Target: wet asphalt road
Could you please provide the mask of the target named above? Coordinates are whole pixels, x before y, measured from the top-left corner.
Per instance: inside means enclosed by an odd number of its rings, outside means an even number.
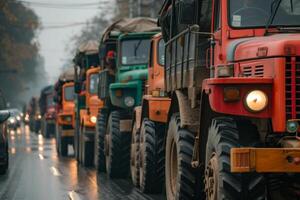
[[[6,175],[0,176],[0,200],[64,200],[68,199],[75,200],[94,200],[98,199],[105,200],[117,200],[121,199],[140,200],[164,200],[165,196],[149,196],[141,194],[138,189],[134,188],[129,180],[108,180],[106,174],[97,174],[96,170],[92,168],[89,169],[81,167],[71,156],[67,158],[61,158],[56,155],[55,139],[45,139],[40,135],[30,132],[28,127],[24,127],[17,131],[11,131],[9,136],[10,144],[10,164],[9,169]]]

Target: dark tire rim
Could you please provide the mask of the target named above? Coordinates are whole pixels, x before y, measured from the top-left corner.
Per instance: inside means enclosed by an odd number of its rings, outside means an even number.
[[[205,185],[205,190],[206,196],[208,200],[217,200],[218,176],[217,177],[218,171],[218,162],[216,154],[214,153],[208,163],[205,172],[205,181],[204,179]]]

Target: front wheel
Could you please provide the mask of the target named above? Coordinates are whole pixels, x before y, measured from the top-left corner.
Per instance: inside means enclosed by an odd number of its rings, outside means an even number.
[[[165,181],[166,185],[166,191],[167,199],[170,200],[178,199],[183,200],[191,200],[196,198],[196,174],[194,170],[191,165],[193,151],[194,139],[194,134],[186,129],[180,127],[180,117],[178,113],[173,114],[169,123],[169,126],[167,134],[166,149],[165,171],[166,179]]]
[[[106,168],[105,163],[106,163],[105,159],[104,144],[106,128],[107,118],[107,113],[102,110],[103,111],[100,111],[97,118],[96,133],[97,141],[96,139],[97,145],[96,143],[97,148],[95,149],[97,153],[96,158],[96,164],[98,172],[106,172]]]
[[[127,178],[129,174],[130,162],[130,144],[131,138],[130,133],[126,132],[120,132],[120,122],[122,115],[120,111],[114,111],[110,114],[106,131],[105,142],[106,167],[107,173],[110,178]]]
[[[205,191],[207,200],[223,200],[227,199],[234,200],[238,200],[242,199],[249,200],[262,200],[266,198],[266,192],[263,175],[256,173],[241,174],[235,173],[231,173],[230,168],[230,149],[235,147],[246,146],[253,146],[258,143],[259,139],[258,133],[256,127],[248,121],[237,121],[230,118],[214,118],[208,133],[208,137],[206,149],[205,178]]]
[[[165,159],[164,150],[165,150],[164,145],[164,127],[159,124],[152,121],[145,117],[142,124],[140,136],[140,188],[142,192],[147,193],[158,193],[162,192],[163,187],[164,175],[164,163]]]
[[[93,141],[90,140],[89,135],[94,134],[90,132],[87,132],[86,127],[82,127],[81,129],[80,138],[80,154],[81,162],[84,167],[89,167],[93,166],[93,165],[94,159],[93,161],[94,155],[94,145]]]
[[[130,159],[130,164],[131,178],[134,186],[138,187],[139,185],[139,133],[136,127],[136,122],[135,122],[133,127],[131,139]]]

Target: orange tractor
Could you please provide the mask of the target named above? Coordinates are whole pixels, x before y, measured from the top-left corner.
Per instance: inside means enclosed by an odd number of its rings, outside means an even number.
[[[75,67],[75,91],[77,95],[76,99],[75,112],[75,119],[74,123],[75,131],[75,151],[76,159],[85,166],[90,166],[94,165],[94,162],[97,162],[97,157],[95,149],[97,145],[96,144],[95,139],[96,126],[98,110],[103,107],[103,103],[98,97],[98,91],[99,73],[102,69],[99,67],[98,42],[94,41],[89,41],[79,47],[78,51],[74,59]]]
[[[166,43],[165,50],[165,88],[171,100],[171,106],[168,113],[167,132],[165,143],[165,182],[167,199],[203,199],[214,200],[228,199],[232,200],[251,199],[299,199],[300,171],[300,141],[299,136],[300,100],[300,1],[280,0],[165,0],[160,13],[159,23],[162,28],[163,37]]]
[[[150,54],[148,68],[148,78],[147,83],[145,86],[145,94],[143,97],[141,106],[135,107],[134,125],[132,134],[131,151],[131,174],[132,180],[135,186],[139,186],[142,192],[153,193],[161,192],[163,187],[164,173],[164,148],[165,130],[168,117],[168,113],[171,101],[166,95],[164,85],[164,54],[165,56],[164,47],[164,42],[160,33],[152,37],[151,41]]]
[[[74,137],[74,110],[75,106],[74,99],[75,95],[74,90],[74,72],[73,68],[70,70],[65,72],[61,75],[59,80],[55,86],[56,94],[54,98],[57,103],[57,111],[58,115],[56,121],[56,145],[58,154],[62,156],[68,156],[68,146],[73,145]]]
[[[95,141],[95,135],[98,110],[103,107],[103,103],[98,97],[98,83],[99,77],[100,67],[89,69],[86,73],[86,82],[84,83],[86,87],[84,94],[86,99],[86,108],[80,110],[80,135],[79,142],[80,140],[79,147],[79,158],[82,163],[86,166],[90,166],[94,164],[93,162],[97,162],[97,155],[94,154],[98,151],[95,151],[96,146]]]

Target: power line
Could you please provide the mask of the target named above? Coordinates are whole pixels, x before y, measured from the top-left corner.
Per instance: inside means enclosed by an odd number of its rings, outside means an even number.
[[[108,4],[109,3],[111,2],[107,1],[102,1],[86,3],[76,3],[78,4],[70,3],[54,3],[44,2],[32,1],[24,0],[20,0],[16,2],[8,2],[11,3],[22,3],[32,7],[48,8],[61,9],[97,9],[106,8],[101,6],[103,6]]]

